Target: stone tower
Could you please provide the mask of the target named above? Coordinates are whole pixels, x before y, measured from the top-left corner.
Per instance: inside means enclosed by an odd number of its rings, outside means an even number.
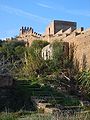
[[[73,31],[77,28],[77,23],[75,22],[68,21],[54,20],[54,21],[50,23],[46,29],[45,34],[46,35],[53,35],[60,31],[61,29],[63,32],[69,29],[70,27],[72,32]]]

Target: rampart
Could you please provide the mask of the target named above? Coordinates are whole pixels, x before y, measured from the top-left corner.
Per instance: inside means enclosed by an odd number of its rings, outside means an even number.
[[[23,27],[20,29],[20,33],[18,37],[18,40],[23,40],[27,42],[29,46],[30,46],[33,41],[36,40],[45,40],[51,43],[56,40],[66,42],[69,44],[69,55],[71,55],[71,53],[73,53],[73,60],[76,67],[77,65],[79,70],[86,69],[90,69],[90,53],[89,55],[90,47],[90,29],[84,30],[84,28],[82,27],[78,29],[77,28],[77,24],[76,22],[62,21],[54,20],[54,21],[50,23],[48,27],[46,29],[45,33],[41,35],[36,32],[35,33],[32,27],[29,28]],[[72,50],[73,52],[71,52]]]
[[[30,46],[33,41],[36,40],[41,39],[41,34],[40,34],[36,32],[35,33],[32,27],[22,27],[20,30],[19,36],[16,38],[21,41],[22,40],[26,42],[26,46]]]

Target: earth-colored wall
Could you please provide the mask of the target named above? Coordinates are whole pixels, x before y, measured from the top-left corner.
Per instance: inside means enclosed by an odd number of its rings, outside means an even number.
[[[53,35],[54,33],[54,21],[52,22],[47,26],[49,27],[46,27],[46,30],[44,34],[47,35],[51,35],[49,34]]]
[[[72,29],[72,31],[76,29],[77,27],[77,26],[76,22],[66,21],[54,20],[54,21],[50,23],[46,29],[45,34],[46,35],[53,35],[57,33],[57,32],[61,30],[65,31],[70,28]]]
[[[67,22],[63,21],[62,22],[58,21],[57,20],[55,24],[55,20],[54,22],[51,22],[49,26],[46,29],[46,31],[44,35],[40,35],[34,32],[31,34],[28,33],[30,32],[26,32],[22,35],[19,35],[18,40],[22,40],[26,41],[29,46],[30,46],[33,41],[36,40],[45,40],[51,43],[56,40],[60,41],[62,40],[64,42],[68,42],[69,44],[69,56],[72,52],[70,51],[74,51],[73,54],[73,59],[75,66],[78,66],[80,71],[81,70],[84,68],[90,69],[90,52],[89,54],[90,50],[90,29],[86,30],[84,30],[81,28],[77,30],[76,27],[76,22],[71,22],[65,21]],[[50,29],[50,35],[49,32],[49,27]],[[57,31],[60,29],[61,32]],[[62,24],[62,28],[61,30],[61,26]],[[73,29],[74,31],[71,30]],[[54,33],[57,32],[56,34]],[[54,26],[55,25],[57,26]],[[65,30],[67,31],[64,31]]]
[[[62,40],[64,42],[68,42],[69,44],[69,53],[71,53],[71,46],[74,51],[73,54],[73,60],[75,65],[79,67],[79,70],[82,70],[84,68],[90,69],[90,31],[89,29],[85,31],[80,32],[82,33],[78,32],[80,33],[73,32],[69,35],[68,36],[64,34],[61,36],[49,36],[48,38],[50,43],[51,43],[56,40],[60,41]],[[45,38],[44,39],[45,41]],[[47,38],[46,39],[47,41]]]

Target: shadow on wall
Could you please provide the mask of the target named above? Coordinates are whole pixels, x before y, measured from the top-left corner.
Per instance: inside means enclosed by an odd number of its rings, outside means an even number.
[[[74,56],[75,46],[73,42],[71,45],[70,43],[70,48],[69,46],[70,50],[69,48],[69,54],[70,68],[70,72],[71,76],[72,76],[78,73],[79,71],[79,63],[78,59],[74,58]]]
[[[83,54],[82,59],[83,60],[82,63],[82,70],[86,70],[87,66],[87,59],[85,54]]]
[[[77,58],[76,59],[74,55],[75,47],[74,43],[73,43],[69,45],[71,46],[68,48],[70,48],[69,51],[69,58],[71,67],[70,67],[73,72],[77,74],[79,71],[82,71],[87,69],[87,58],[85,52],[82,57],[81,66],[79,60]]]
[[[85,54],[83,54],[82,59],[82,61],[81,66],[78,60],[76,58],[74,67],[75,68],[75,72],[78,73],[80,71],[86,70],[87,68],[87,59]]]

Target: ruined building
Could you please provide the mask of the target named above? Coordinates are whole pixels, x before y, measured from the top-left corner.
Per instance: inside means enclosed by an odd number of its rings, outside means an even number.
[[[60,33],[61,33],[69,29],[70,29],[71,32],[75,30],[77,26],[76,22],[65,21],[55,20],[51,22],[46,29],[45,34],[46,35],[54,35],[59,32]]]
[[[29,46],[31,45],[32,41],[37,40],[45,40],[51,43],[56,40],[61,41],[65,43],[68,43],[66,49],[66,50],[70,57],[73,53],[73,59],[75,66],[78,66],[80,71],[81,70],[84,68],[89,69],[90,69],[90,53],[89,55],[90,49],[90,29],[84,30],[84,28],[82,27],[78,29],[77,28],[77,24],[76,22],[64,21],[58,20],[54,20],[54,21],[50,23],[46,29],[45,33],[43,34],[42,35],[35,32],[34,32],[32,28],[21,27],[23,28],[21,29],[20,30],[20,35],[18,36],[18,40],[22,40],[26,41],[26,44],[27,42]],[[52,54],[52,47],[50,45],[46,46],[46,47],[42,49],[42,57],[44,57],[44,59],[50,58],[50,57]],[[69,47],[69,51],[67,51],[68,49]]]
[[[50,59],[54,59],[52,58],[53,54],[53,44],[50,44],[46,46],[42,49],[42,56],[44,60]],[[63,40],[61,46],[62,44],[62,50],[64,57],[64,59],[69,58],[69,43],[67,42],[63,42]]]
[[[25,41],[27,46],[30,46],[33,41],[36,40],[37,40],[41,38],[41,34],[38,34],[36,31],[35,33],[32,27],[23,27],[22,25],[22,28],[20,30],[19,36],[16,38],[21,41],[21,40]]]

